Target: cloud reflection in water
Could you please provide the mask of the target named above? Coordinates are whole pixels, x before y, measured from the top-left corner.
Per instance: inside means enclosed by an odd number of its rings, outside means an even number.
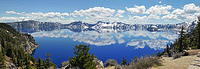
[[[37,32],[30,34],[33,35],[35,37],[45,37],[62,38],[70,38],[74,40],[75,41],[82,42],[93,45],[100,46],[104,46],[119,43],[117,44],[121,44],[125,43],[125,45],[130,46],[135,46],[136,50],[138,48],[145,48],[143,47],[148,46],[153,49],[158,50],[165,48],[167,43],[170,42],[174,41],[178,36],[177,34],[170,32],[158,32],[154,33],[147,31],[134,31],[116,32],[105,32],[101,33],[94,31],[75,32],[66,29],[64,29],[60,30],[48,31]]]

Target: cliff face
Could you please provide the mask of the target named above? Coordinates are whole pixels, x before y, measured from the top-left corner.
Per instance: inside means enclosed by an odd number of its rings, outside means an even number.
[[[156,27],[157,31],[165,31],[174,30],[178,30],[182,27],[180,26],[184,26],[184,27],[189,29],[188,32],[190,32],[196,25],[197,24],[196,21],[195,21],[191,23],[184,23],[186,22],[175,24],[127,24],[120,22],[104,22],[100,21],[94,24],[85,23],[80,21],[78,22],[73,22],[69,24],[64,24],[52,22],[42,22],[30,20],[29,21],[25,21],[9,23],[8,24],[17,30],[17,31],[26,33],[30,33],[42,31],[49,31],[63,29],[68,29],[74,32],[90,31],[94,31],[101,32],[103,28],[104,29],[105,29],[117,31],[121,31],[136,30],[136,31],[139,30],[144,30],[151,31],[152,26],[153,27]]]
[[[36,43],[34,39],[31,35],[27,34],[24,34],[20,33],[13,28],[11,26],[4,23],[0,23],[0,53],[1,53],[5,54],[3,56],[1,55],[0,57],[2,58],[6,58],[4,59],[0,59],[1,60],[2,60],[4,61],[0,63],[4,63],[4,64],[1,65],[4,65],[5,64],[6,68],[7,69],[18,69],[16,64],[20,63],[16,61],[13,60],[16,59],[24,62],[26,60],[21,60],[26,58],[24,57],[31,57],[29,56],[25,56],[25,52],[27,54],[31,54],[34,49],[37,48],[38,45]],[[19,66],[18,64],[18,67],[22,67],[24,66]],[[21,59],[19,58],[20,56],[21,58]]]
[[[37,48],[38,45],[36,43],[34,39],[31,35],[27,34],[24,34],[20,33],[14,29],[10,26],[6,24],[2,23],[0,23],[0,42],[1,40],[0,44],[1,42],[0,46],[1,46],[3,45],[1,44],[6,42],[14,45],[15,46],[20,46],[24,48],[25,52],[30,53],[31,54],[34,49]]]
[[[26,52],[31,54],[33,50],[37,48],[38,46],[35,41],[33,37],[31,35],[27,34],[23,34],[24,39],[25,37],[25,42],[24,47]]]
[[[61,28],[61,24],[59,23],[46,22],[42,22],[30,20],[29,21],[25,21],[10,23],[6,23],[8,24],[18,31],[21,32],[23,32],[28,33],[26,32],[31,33],[41,31],[50,31],[54,30],[59,29]]]

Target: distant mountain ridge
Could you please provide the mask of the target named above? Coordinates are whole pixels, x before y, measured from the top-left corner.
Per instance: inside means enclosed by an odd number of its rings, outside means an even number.
[[[192,23],[186,23],[186,22],[175,24],[128,24],[120,22],[106,22],[98,21],[97,23],[93,24],[91,24],[79,21],[70,23],[71,24],[63,24],[55,22],[41,22],[32,20],[28,20],[28,21],[15,22],[11,23],[7,23],[17,30],[21,32],[30,33],[42,31],[49,31],[63,29],[68,29],[75,32],[89,31],[93,31],[102,32],[110,30],[118,32],[132,30],[143,30],[154,31],[155,28],[157,32],[158,31],[162,31],[173,30],[179,30],[182,26],[186,27],[188,32],[191,32],[192,28],[193,30],[197,23],[197,21],[193,21]]]
[[[60,27],[63,25],[60,23],[46,22],[42,22],[30,20],[28,21],[24,21],[18,22],[8,23],[6,23],[10,25],[18,31],[21,32],[31,33],[41,31],[49,31],[53,30],[60,29]]]

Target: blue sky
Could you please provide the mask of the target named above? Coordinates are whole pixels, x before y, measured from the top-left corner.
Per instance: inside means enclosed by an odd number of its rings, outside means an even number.
[[[81,21],[90,23],[94,23],[97,21],[105,21],[114,22],[118,21],[128,23],[179,23],[184,21],[186,22],[190,22],[196,20],[196,16],[200,15],[200,0],[1,0],[0,3],[0,22],[9,22],[25,20],[30,20],[47,21],[54,22],[69,23],[75,21]]]

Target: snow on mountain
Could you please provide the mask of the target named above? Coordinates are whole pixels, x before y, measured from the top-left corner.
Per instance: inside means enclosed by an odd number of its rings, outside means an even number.
[[[60,29],[70,29],[70,30],[75,32],[90,31],[92,30],[100,32],[119,32],[133,30],[139,30],[156,31],[169,31],[171,30],[180,31],[182,25],[188,31],[186,32],[191,32],[195,27],[197,25],[197,21],[195,21],[188,23],[185,22],[176,24],[127,24],[120,22],[105,22],[99,21],[95,24],[91,24],[79,21],[77,22],[73,22],[69,24],[65,24],[49,22],[42,22],[30,20],[29,21],[25,21],[10,23],[8,24],[10,25],[19,31],[23,32],[34,33],[32,32],[44,31],[48,31]]]

